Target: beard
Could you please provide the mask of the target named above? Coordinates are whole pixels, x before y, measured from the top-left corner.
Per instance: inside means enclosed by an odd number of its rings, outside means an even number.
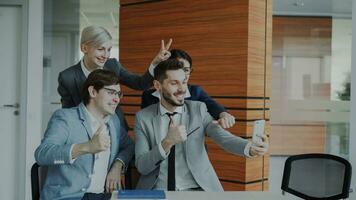
[[[184,104],[184,96],[182,100],[178,100],[176,102],[173,98],[174,95],[183,95],[187,92],[185,91],[183,91],[174,93],[171,95],[163,89],[162,92],[162,98],[168,103],[173,106],[183,106]]]

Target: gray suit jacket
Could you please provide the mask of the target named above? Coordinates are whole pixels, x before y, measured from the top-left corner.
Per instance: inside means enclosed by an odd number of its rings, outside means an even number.
[[[184,143],[184,148],[186,156],[187,165],[192,173],[194,178],[201,188],[206,191],[224,191],[215,172],[209,160],[204,144],[205,138],[205,134],[216,142],[219,146],[232,153],[240,155],[244,155],[244,149],[249,141],[233,135],[219,126],[212,123],[212,118],[208,112],[205,104],[198,101],[190,101],[186,100],[184,105],[182,117],[182,124],[186,126],[187,133],[196,128],[200,127],[197,131],[191,134]],[[160,164],[164,159],[161,155],[157,144],[161,142],[159,131],[160,116],[159,109],[159,103],[150,106],[140,111],[136,115],[135,130],[135,148],[136,166],[141,175],[140,179],[137,185],[137,189],[152,189],[156,183],[159,172]]]
[[[49,122],[43,139],[40,145],[35,152],[35,156],[36,162],[40,165],[48,167],[48,173],[41,194],[41,200],[50,200],[66,198],[82,197],[90,184],[90,180],[89,175],[93,173],[94,159],[94,154],[87,154],[80,156],[71,164],[71,156],[70,151],[72,144],[86,142],[93,137],[89,117],[84,109],[84,104],[81,103],[79,106],[69,109],[60,109],[55,112]],[[115,159],[120,159],[127,165],[132,158],[134,151],[134,144],[120,125],[119,118],[113,114],[108,123],[111,141],[111,145],[108,172],[112,164]]]
[[[77,106],[81,101],[81,90],[86,78],[81,68],[80,62],[75,65],[70,67],[59,73],[58,80],[58,86],[57,90],[61,97],[62,108],[69,108]],[[144,90],[149,88],[152,86],[153,78],[148,71],[141,76],[130,72],[125,69],[115,58],[110,58],[112,59],[108,59],[104,66],[104,68],[115,72],[120,78],[120,83],[129,87],[136,90]],[[127,131],[128,127],[124,117],[122,110],[121,112],[120,106],[117,106],[116,112],[125,128]]]

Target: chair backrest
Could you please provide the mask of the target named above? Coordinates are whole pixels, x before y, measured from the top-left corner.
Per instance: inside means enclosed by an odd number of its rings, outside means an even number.
[[[31,168],[31,183],[32,199],[35,200],[39,200],[40,198],[40,192],[47,174],[47,169],[46,167],[42,167],[36,163],[34,163]]]
[[[350,185],[352,169],[350,164],[346,159],[336,156],[328,154],[302,154],[298,155],[290,156],[285,163],[281,188],[284,191],[305,199],[337,199],[348,198],[349,194]]]
[[[131,189],[131,190],[135,189],[140,176],[140,175],[135,166],[135,158],[133,158],[130,162],[128,166],[127,170],[125,174],[125,184],[123,189]]]

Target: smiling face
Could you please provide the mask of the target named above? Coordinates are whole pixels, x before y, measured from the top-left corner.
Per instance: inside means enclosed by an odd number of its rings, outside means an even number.
[[[98,91],[97,91],[91,86],[88,88],[91,95],[90,107],[95,108],[95,112],[99,115],[104,116],[115,113],[115,110],[119,103],[122,96],[120,85],[118,84],[119,85],[104,86],[104,88],[103,88]]]
[[[105,63],[108,59],[110,56],[110,52],[112,47],[112,43],[111,40],[109,40],[100,45],[96,46],[84,44],[81,45],[81,50],[84,54],[84,60],[85,66],[89,69],[87,70],[92,70],[101,67],[103,67]]]
[[[187,80],[186,75],[182,68],[177,70],[170,70],[166,71],[167,78],[162,81],[164,82],[160,83],[159,81],[155,80],[154,83],[155,88],[160,92],[161,98],[161,102],[162,104],[167,110],[174,111],[176,106],[182,106],[184,103],[184,99],[187,88]]]

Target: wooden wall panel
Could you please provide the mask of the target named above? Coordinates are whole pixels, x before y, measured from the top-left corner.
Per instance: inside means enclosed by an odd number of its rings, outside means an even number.
[[[247,92],[247,96],[258,96],[265,97],[265,66],[266,34],[266,7],[267,1],[263,0],[257,0],[253,1],[249,1],[249,16],[248,33],[249,31],[247,54],[248,52],[247,74],[248,72],[247,80],[248,88]]]
[[[301,124],[274,124],[272,127],[273,133],[270,138],[270,153],[274,155],[292,155],[306,153],[325,153],[325,137],[326,128],[325,124],[317,124],[313,125]]]
[[[320,56],[331,55],[331,51],[332,17],[290,17],[274,16],[273,19],[273,53],[272,51],[273,56],[283,56],[287,55],[298,56]],[[288,41],[289,45],[286,45],[286,41]],[[290,38],[287,40],[284,38]]]
[[[133,68],[136,71],[143,71],[148,65],[153,57],[157,53],[161,39],[167,39],[171,37],[174,39],[172,47],[187,50],[193,59],[193,63],[194,73],[192,74],[190,82],[195,84],[202,85],[207,92],[212,95],[240,95],[244,96],[246,94],[247,64],[247,29],[248,1],[233,1],[221,3],[219,0],[210,0],[203,3],[196,1],[171,0],[154,3],[123,7],[120,14],[121,16],[120,22],[121,26],[120,33],[120,61],[129,69]],[[130,48],[135,46],[140,46],[140,49]],[[187,19],[187,13],[192,15]]]
[[[235,190],[242,191],[267,191],[269,187],[269,185],[268,181],[259,182],[255,183],[255,182],[244,184],[245,183],[232,182],[228,181],[220,180],[223,187],[225,191],[237,191]]]
[[[245,0],[233,1],[211,0],[204,1],[172,0],[164,1],[151,1],[135,3],[131,1],[122,1],[120,13],[120,60],[130,71],[142,73],[146,70],[149,64],[158,51],[161,39],[173,38],[172,48],[178,48],[187,51],[193,59],[193,65],[194,71],[190,79],[190,83],[202,86],[204,90],[218,102],[225,106],[228,111],[236,117],[236,125],[228,130],[233,134],[250,140],[252,132],[253,121],[259,119],[267,119],[266,132],[270,133],[269,122],[269,89],[265,87],[270,78],[270,61],[271,51],[266,48],[270,48],[271,30],[265,30],[271,28],[271,0]],[[211,141],[207,140],[209,157],[226,190],[265,190],[268,186],[268,164],[269,156],[248,159],[226,153]],[[125,95],[121,103],[131,130],[134,122],[134,113],[139,110],[140,96],[142,92],[122,87]]]

